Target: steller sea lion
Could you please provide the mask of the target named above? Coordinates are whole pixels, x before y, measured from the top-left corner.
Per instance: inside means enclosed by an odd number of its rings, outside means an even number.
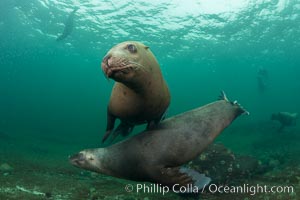
[[[250,114],[235,102],[229,102],[223,92],[221,100],[209,104],[164,120],[151,130],[147,130],[124,141],[115,144],[105,148],[89,149],[81,151],[69,158],[71,164],[77,167],[96,172],[120,178],[138,181],[145,181],[157,183],[168,186],[173,186],[178,183],[181,186],[186,186],[190,184],[201,188],[210,182],[210,178],[193,170],[182,167],[180,166],[194,159],[228,126],[230,125],[233,120],[243,113]]]
[[[72,12],[69,15],[66,22],[65,23],[65,27],[63,33],[61,35],[57,37],[56,41],[60,41],[64,39],[69,35],[70,35],[73,29],[74,22],[75,12],[80,8],[74,8]]]
[[[116,81],[113,87],[107,111],[107,126],[105,134],[102,141],[105,141],[114,129],[115,119],[120,118],[121,122],[114,132],[113,138],[120,134],[124,136],[128,135],[133,129],[134,125],[148,123],[147,129],[159,123],[170,102],[170,95],[169,90],[165,81],[163,78],[159,65],[155,57],[148,47],[139,42],[133,41],[128,41],[119,44],[110,49],[102,61],[101,67],[106,76]]]

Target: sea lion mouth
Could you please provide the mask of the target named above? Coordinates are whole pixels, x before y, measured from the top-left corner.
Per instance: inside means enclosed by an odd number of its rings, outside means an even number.
[[[127,66],[123,67],[118,67],[110,68],[106,69],[105,73],[108,78],[113,78],[117,73],[128,74],[132,69],[133,71],[133,67]]]
[[[85,157],[83,153],[80,152],[80,153],[75,154],[71,156],[69,156],[69,160],[71,164],[78,167],[82,166],[82,165],[85,161]]]
[[[124,58],[111,57],[107,56],[102,60],[101,67],[106,77],[111,78],[113,78],[117,73],[126,74],[127,74],[136,69],[138,65],[134,62],[128,60]]]

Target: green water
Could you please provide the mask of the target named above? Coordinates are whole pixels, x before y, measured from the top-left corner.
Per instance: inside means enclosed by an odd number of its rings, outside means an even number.
[[[1,173],[3,185],[7,188],[22,184],[25,188],[32,175],[22,175],[23,179],[14,175],[22,172],[22,169],[31,170],[35,165],[38,171],[46,168],[55,182],[58,174],[81,174],[80,170],[74,169],[67,161],[67,156],[85,148],[100,147],[106,124],[106,107],[114,81],[105,79],[100,67],[101,60],[108,50],[117,43],[129,40],[141,41],[151,48],[161,66],[161,69],[170,89],[172,98],[167,117],[180,113],[216,100],[220,90],[224,90],[230,99],[237,100],[252,114],[238,118],[217,140],[238,154],[254,155],[265,162],[270,159],[262,156],[265,152],[284,152],[286,159],[275,168],[284,174],[287,168],[292,166],[299,169],[300,137],[299,120],[296,126],[286,128],[283,133],[278,133],[279,123],[269,120],[272,114],[278,112],[300,113],[300,2],[296,0],[236,0],[222,1],[218,0],[126,1],[115,1],[37,0],[1,0],[0,7],[0,163],[9,163],[14,169],[8,176]],[[62,33],[69,14],[75,7],[79,8],[74,17],[74,26],[70,35],[62,41],[55,40]],[[108,185],[105,191],[114,198],[114,192],[118,190],[114,184],[120,180],[106,180],[105,176],[98,185],[92,187],[100,191],[102,185]],[[258,78],[260,69],[266,70],[268,75],[264,77],[265,88],[260,87]],[[38,187],[52,188],[47,180],[36,178]],[[0,199],[20,198],[0,189]],[[68,177],[69,182],[76,185],[77,179]],[[100,180],[91,178],[87,180],[92,183]]]

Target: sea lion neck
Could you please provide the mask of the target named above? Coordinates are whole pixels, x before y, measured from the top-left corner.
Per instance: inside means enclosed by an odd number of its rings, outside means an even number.
[[[121,178],[125,176],[120,172],[120,170],[118,169],[122,168],[127,159],[125,153],[120,159],[120,154],[122,154],[122,150],[121,152],[118,148],[114,148],[106,147],[108,148],[95,149],[96,151],[96,156],[98,159],[98,163],[100,163],[99,167],[97,172],[112,176],[115,176]]]
[[[110,175],[112,174],[114,170],[110,167],[116,165],[116,160],[110,155],[112,155],[114,151],[109,151],[105,148],[100,148],[96,149],[89,149],[82,151],[78,154],[72,157],[78,157],[77,155],[81,154],[82,160],[84,159],[85,161],[83,164],[82,162],[80,167],[76,162],[73,162],[75,166],[87,169],[88,170],[93,171],[99,173]]]
[[[123,83],[124,87],[128,88],[133,91],[137,94],[144,96],[146,93],[147,95],[147,91],[146,84],[144,82],[140,81],[134,81],[130,80],[132,81],[125,81],[121,83],[122,85]]]
[[[135,77],[128,80],[117,81],[123,84],[128,88],[135,92],[136,93],[146,98],[150,97],[149,96],[157,95],[163,91],[166,86],[166,82],[164,81],[161,73],[159,69],[160,68],[151,68],[151,73],[148,71],[140,71]],[[159,88],[161,89],[159,91],[158,87]]]

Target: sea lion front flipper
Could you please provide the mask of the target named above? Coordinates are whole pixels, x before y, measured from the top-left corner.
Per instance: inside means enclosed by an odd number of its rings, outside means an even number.
[[[199,190],[206,187],[210,182],[211,180],[210,178],[205,176],[205,174],[201,174],[195,170],[183,167],[177,167],[173,168],[162,168],[159,173],[156,174],[154,178],[155,180],[156,181],[164,185],[171,186],[175,186],[173,185],[178,184],[178,187],[182,186],[186,187],[191,184],[192,186],[196,186]]]
[[[108,108],[107,113],[107,123],[106,132],[102,139],[102,143],[106,141],[106,140],[109,136],[114,128],[114,126],[116,118],[114,115],[113,116],[109,110]]]
[[[121,120],[121,122],[114,132],[113,133],[111,142],[112,141],[119,135],[122,135],[124,137],[128,136],[132,131],[134,127],[134,125],[129,124],[125,122],[122,122]]]
[[[167,109],[160,117],[153,120],[147,121],[147,125],[146,130],[150,130],[156,127],[159,123],[165,119],[167,114]]]
[[[146,130],[150,130],[156,127],[156,125],[160,122],[156,120],[150,120],[152,121],[148,121],[147,125]]]

